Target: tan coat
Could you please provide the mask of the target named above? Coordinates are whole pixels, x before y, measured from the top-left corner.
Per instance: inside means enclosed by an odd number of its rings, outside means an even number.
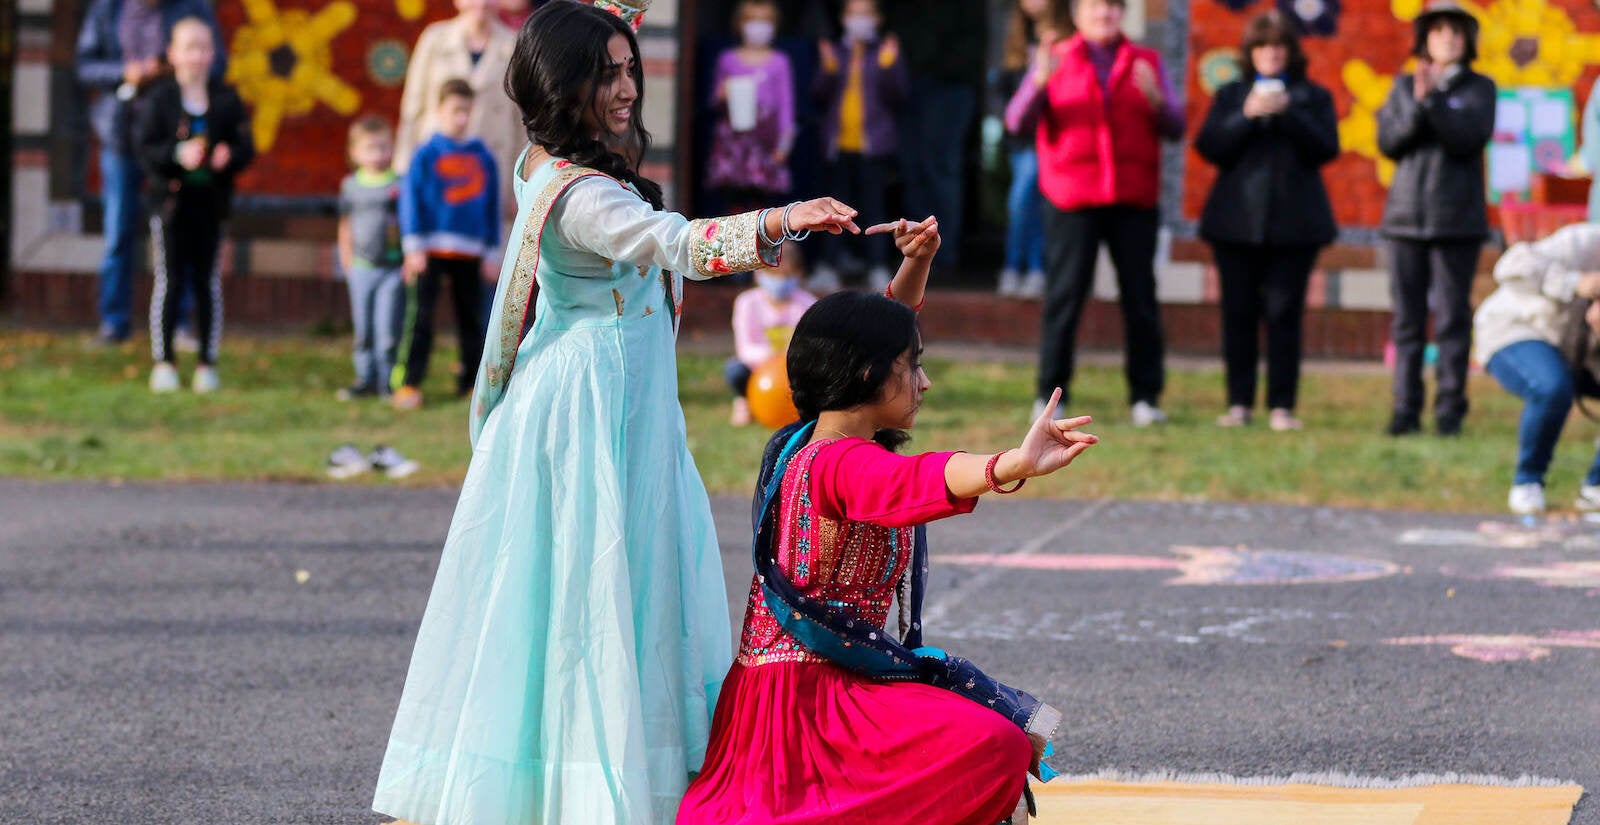
[[[1542,340],[1559,347],[1567,306],[1573,300],[1578,282],[1584,273],[1600,269],[1600,224],[1579,223],[1564,227],[1539,241],[1515,243],[1497,261],[1493,274],[1498,287],[1477,309],[1474,320],[1474,356],[1478,363],[1484,364],[1505,346],[1525,340]]]
[[[449,79],[464,78],[477,93],[468,130],[485,142],[496,160],[500,182],[500,207],[508,223],[517,212],[510,181],[515,161],[528,142],[518,108],[504,90],[504,77],[516,43],[516,34],[495,20],[491,20],[488,46],[474,68],[459,17],[430,24],[419,37],[411,55],[402,97],[396,140],[395,168],[403,172],[416,149],[435,131],[432,120],[440,89]]]

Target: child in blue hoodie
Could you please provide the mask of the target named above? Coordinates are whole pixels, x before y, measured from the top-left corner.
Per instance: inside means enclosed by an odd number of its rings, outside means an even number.
[[[460,396],[470,394],[482,352],[485,330],[482,316],[484,283],[496,280],[501,265],[498,172],[494,158],[482,141],[467,132],[475,94],[469,84],[459,79],[444,83],[435,112],[436,133],[415,153],[407,169],[398,210],[404,255],[402,273],[407,286],[407,308],[398,352],[393,403],[399,409],[416,409],[422,405],[421,391],[432,349],[434,308],[442,280],[449,279],[463,364],[457,387]]]

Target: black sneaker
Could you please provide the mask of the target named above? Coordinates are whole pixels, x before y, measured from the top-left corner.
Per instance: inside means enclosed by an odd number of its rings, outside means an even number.
[[[1385,432],[1390,436],[1396,437],[1420,433],[1421,427],[1418,415],[1397,412],[1392,415]]]
[[[1436,421],[1436,432],[1438,436],[1445,437],[1456,437],[1460,435],[1462,431],[1463,419],[1458,416],[1441,416]]]
[[[347,402],[361,398],[376,397],[379,393],[373,386],[362,384],[357,384],[346,388],[342,388],[336,392],[336,397],[338,401]]]

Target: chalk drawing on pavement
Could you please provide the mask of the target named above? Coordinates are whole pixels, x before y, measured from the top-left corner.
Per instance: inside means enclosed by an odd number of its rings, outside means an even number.
[[[1600,537],[1594,534],[1592,525],[1569,521],[1548,521],[1527,526],[1499,521],[1484,521],[1474,529],[1413,528],[1403,531],[1396,541],[1402,545],[1463,548],[1526,549],[1553,546],[1571,550],[1600,549]]]
[[[1600,594],[1600,560],[1558,561],[1541,564],[1496,567],[1491,574],[1494,578],[1531,581],[1546,587],[1588,589],[1591,595]]]
[[[934,635],[943,640],[1027,640],[1057,642],[1161,643],[1191,645],[1214,641],[1263,644],[1282,641],[1285,636],[1303,635],[1291,632],[1294,625],[1308,626],[1307,633],[1332,621],[1352,618],[1348,613],[1321,613],[1300,608],[1216,607],[1110,610],[1080,615],[1018,607],[984,611],[983,622],[944,622]]]
[[[1362,581],[1390,576],[1401,571],[1398,565],[1381,559],[1268,549],[1255,550],[1244,547],[1174,545],[1171,550],[1178,558],[1147,556],[1081,554],[1033,554],[1023,555],[989,554],[941,555],[934,556],[934,564],[984,565],[1034,570],[1086,572],[1171,570],[1181,574],[1165,581],[1166,585],[1279,585]]]
[[[1583,631],[1552,631],[1540,636],[1521,634],[1493,635],[1447,635],[1406,637],[1383,640],[1385,644],[1408,646],[1425,646],[1448,645],[1454,655],[1482,662],[1538,661],[1547,657],[1557,648],[1600,650],[1600,630]]]

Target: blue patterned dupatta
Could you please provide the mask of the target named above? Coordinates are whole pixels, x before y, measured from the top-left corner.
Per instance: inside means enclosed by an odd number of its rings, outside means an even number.
[[[766,447],[752,509],[754,567],[767,605],[784,630],[815,653],[848,670],[879,680],[919,682],[950,691],[999,712],[1028,734],[1049,740],[1062,719],[1060,712],[1026,692],[1001,683],[985,675],[974,663],[922,644],[921,609],[926,587],[929,557],[925,526],[915,527],[913,554],[908,572],[911,579],[908,628],[902,641],[847,609],[831,606],[801,594],[776,563],[777,495],[792,457],[807,443],[816,422],[794,423],[777,431]],[[1057,774],[1040,759],[1034,774],[1046,782]],[[1053,753],[1047,743],[1045,755]]]

